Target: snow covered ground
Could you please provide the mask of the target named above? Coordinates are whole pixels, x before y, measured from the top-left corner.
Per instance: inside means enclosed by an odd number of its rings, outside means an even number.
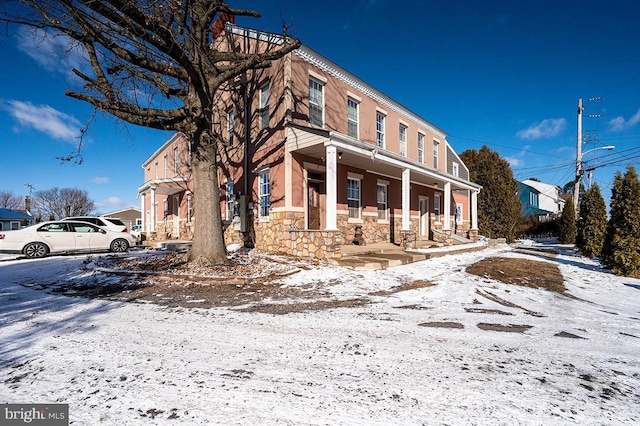
[[[165,307],[153,304],[112,302],[60,296],[37,290],[38,284],[86,279],[88,272],[81,267],[87,256],[67,256],[33,260],[0,260],[0,403],[69,403],[71,423],[80,425],[171,424],[254,424],[479,425],[638,424],[640,420],[640,280],[612,276],[595,262],[567,253],[551,259],[533,256],[503,246],[470,253],[456,253],[382,271],[358,272],[323,265],[282,279],[283,286],[320,289],[339,299],[370,298],[374,303],[361,306],[278,315],[240,311],[238,307],[205,309]],[[466,273],[464,268],[485,256],[526,257],[558,263],[568,289],[565,294],[508,285]],[[416,279],[432,281],[434,286],[384,295],[370,295]]]

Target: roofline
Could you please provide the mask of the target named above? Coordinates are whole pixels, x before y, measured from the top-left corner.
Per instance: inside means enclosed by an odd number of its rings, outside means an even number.
[[[183,133],[179,132],[177,132],[173,135],[161,146],[150,156],[142,163],[141,168],[145,169],[147,165],[151,163],[151,161],[165,149],[170,145],[182,137],[186,137]]]

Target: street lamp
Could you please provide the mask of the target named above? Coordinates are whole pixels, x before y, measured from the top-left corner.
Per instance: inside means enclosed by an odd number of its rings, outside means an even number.
[[[582,176],[584,172],[582,168],[582,160],[585,155],[591,152],[598,150],[611,150],[615,149],[615,146],[610,145],[608,146],[598,147],[588,150],[583,153],[579,153],[576,163],[576,179],[574,189],[574,195],[573,199],[574,203],[574,207],[576,212],[576,217],[578,214],[578,207],[579,193],[580,183]],[[595,168],[594,166],[588,170],[590,174]]]

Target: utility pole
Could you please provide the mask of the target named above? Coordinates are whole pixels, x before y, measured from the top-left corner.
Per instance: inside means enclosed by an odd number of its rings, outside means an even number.
[[[582,158],[582,114],[584,109],[582,103],[581,97],[578,101],[577,128],[577,143],[576,166],[576,174],[574,190],[573,197],[574,206],[576,217],[577,219],[579,215],[578,208],[579,195],[580,187],[580,182],[582,175],[582,170],[581,166]]]

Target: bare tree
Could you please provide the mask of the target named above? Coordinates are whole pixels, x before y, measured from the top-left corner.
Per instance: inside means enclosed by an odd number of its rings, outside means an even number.
[[[60,219],[69,216],[75,216],[88,215],[94,211],[95,205],[93,201],[89,198],[87,191],[74,188],[61,188],[56,187],[46,190],[39,190],[34,193],[33,203],[35,208],[44,219]]]
[[[96,110],[106,112],[129,123],[158,129],[179,131],[186,135],[190,143],[196,214],[195,235],[189,258],[215,263],[223,260],[226,254],[220,213],[218,173],[216,161],[218,140],[213,130],[213,113],[216,108],[215,95],[220,86],[249,70],[269,67],[272,62],[299,47],[300,42],[283,35],[272,48],[249,52],[222,48],[213,42],[214,23],[222,17],[248,16],[259,17],[258,12],[233,8],[221,0],[0,0],[0,19],[10,23],[29,26],[49,36],[63,36],[72,41],[69,48],[80,47],[85,51],[92,75],[77,68],[72,70],[83,82],[82,90],[67,90],[66,95],[92,104]]]
[[[0,191],[0,208],[13,209],[20,209],[24,206],[22,198],[20,196],[16,195],[11,191]]]

